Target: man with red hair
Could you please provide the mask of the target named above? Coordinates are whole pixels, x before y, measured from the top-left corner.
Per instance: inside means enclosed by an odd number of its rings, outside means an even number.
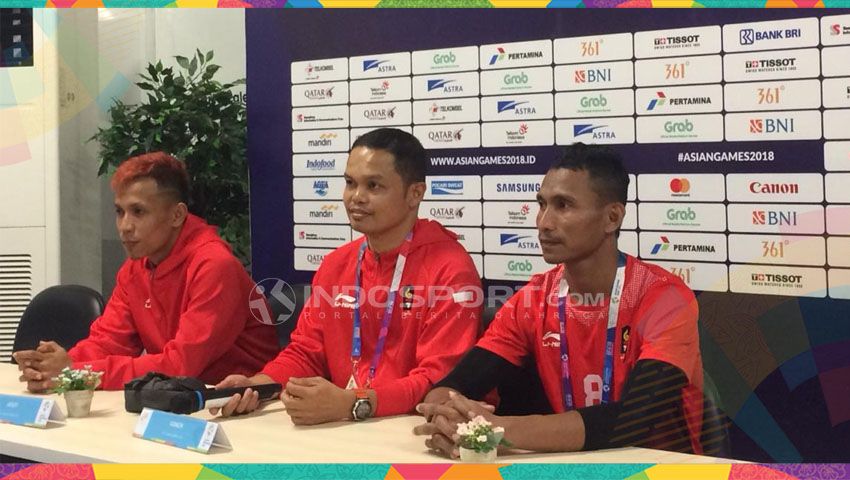
[[[95,371],[103,371],[102,384],[103,389],[121,389],[128,380],[155,371],[171,375],[193,376],[213,385],[232,372],[253,373],[278,353],[278,344],[274,328],[253,319],[249,309],[249,294],[254,284],[228,246],[204,220],[188,212],[189,178],[183,163],[166,153],[156,152],[130,158],[121,164],[112,178],[117,228],[128,258],[118,272],[116,286],[102,316],[93,322],[89,336],[67,351],[53,341],[42,341],[36,350],[14,352],[14,356],[30,391],[39,392],[50,388],[53,378],[62,368],[92,365]]]

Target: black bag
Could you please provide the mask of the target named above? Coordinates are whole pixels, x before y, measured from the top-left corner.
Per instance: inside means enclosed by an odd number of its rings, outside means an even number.
[[[204,400],[201,392],[206,390],[205,384],[196,378],[188,377],[172,377],[156,372],[150,372],[144,376],[134,379],[126,383],[124,387],[126,412],[139,413],[145,408],[150,408],[180,414],[190,414],[203,408]]]

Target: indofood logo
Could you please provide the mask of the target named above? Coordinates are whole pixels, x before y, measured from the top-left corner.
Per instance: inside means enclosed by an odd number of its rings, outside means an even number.
[[[608,106],[608,99],[602,94],[597,95],[592,95],[582,96],[579,101],[579,113],[593,113],[608,112],[611,110]]]
[[[387,120],[391,119],[395,117],[395,111],[397,107],[390,108],[376,108],[364,110],[363,114],[365,118],[369,119],[374,121]]]
[[[464,185],[463,180],[436,180],[432,182],[431,189],[431,193],[436,196],[457,195],[463,195]]]
[[[329,184],[327,180],[315,180],[313,184],[313,188],[315,193],[319,196],[323,197],[327,195],[329,187]]]
[[[777,29],[761,31],[749,28],[747,29],[742,29],[739,33],[739,41],[740,45],[753,45],[759,42],[786,39],[799,38],[802,36],[802,32],[800,28],[786,29]]]
[[[663,138],[696,138],[699,136],[694,133],[694,125],[690,120],[686,119],[682,121],[668,121],[663,124],[664,132],[661,136]]]
[[[534,240],[534,237],[530,235],[500,233],[500,245],[503,246],[515,244],[518,249],[529,250],[539,249],[540,247],[538,242]]]
[[[715,253],[716,250],[714,245],[708,244],[696,244],[672,243],[667,236],[660,236],[660,242],[656,243],[651,250],[651,255],[656,255],[661,252],[665,252],[672,248],[672,252],[699,253]]]
[[[688,208],[680,209],[672,208],[667,210],[663,225],[668,226],[698,226],[701,224],[696,221],[697,215],[689,206]]]
[[[526,101],[516,101],[509,100],[505,101],[497,101],[497,113],[511,112],[515,115],[527,115],[536,114],[536,110],[533,105],[527,105],[530,103]]]
[[[500,61],[509,60],[541,59],[545,57],[542,51],[527,51],[523,52],[507,53],[503,47],[497,47],[497,52],[490,57],[489,65],[493,65]]]
[[[707,105],[713,104],[710,97],[674,97],[668,98],[662,90],[655,93],[657,98],[651,99],[647,107],[647,111],[652,111],[657,107],[661,107],[668,103],[671,106]]]
[[[336,159],[319,159],[315,160],[307,160],[306,165],[306,169],[313,171],[330,171],[335,169]]]
[[[462,134],[463,128],[455,130],[450,129],[444,130],[436,130],[428,132],[428,137],[432,142],[439,143],[451,143],[462,140]]]
[[[329,99],[333,97],[333,89],[336,87],[329,87],[327,88],[318,88],[308,89],[304,91],[304,96],[311,100],[322,100]]]
[[[761,59],[745,60],[744,64],[746,73],[767,73],[788,72],[797,71],[796,61],[796,57],[775,57],[777,58]]]
[[[526,123],[521,123],[518,129],[514,130],[510,129],[505,131],[506,137],[506,143],[523,143],[526,139],[526,135],[530,129]]]
[[[459,66],[455,63],[457,59],[455,55],[452,51],[449,51],[445,53],[435,53],[431,60],[432,62],[432,68],[436,69],[453,68]]]
[[[327,204],[322,206],[319,210],[312,210],[308,213],[310,218],[315,218],[319,219],[324,218],[333,218],[336,211],[340,208],[336,205],[331,204]]]
[[[785,118],[755,118],[749,120],[749,132],[758,134],[767,133],[794,133],[794,117],[787,117]]]
[[[523,204],[519,210],[508,210],[508,224],[525,224],[528,220],[528,216],[530,212],[530,206],[527,204]]]
[[[583,124],[575,124],[573,127],[573,136],[577,138],[584,135],[589,135],[593,140],[606,139],[617,139],[616,132],[608,130],[602,130],[610,127],[607,125]]]
[[[372,59],[363,60],[363,72],[368,72],[366,71],[372,70],[383,73],[394,72],[396,71],[396,67],[388,60]]]
[[[312,139],[308,141],[308,146],[312,147],[316,147],[331,146],[333,142],[333,139],[337,138],[337,134],[333,133],[325,133],[320,135],[318,139]]]
[[[802,280],[803,276],[801,275],[780,274],[766,273],[751,273],[751,284],[754,286],[777,287],[803,288]]]
[[[463,86],[459,84],[456,84],[456,80],[450,79],[429,79],[426,84],[428,93],[437,90],[441,90],[442,93],[463,93],[464,91]]]
[[[694,47],[700,46],[699,40],[701,35],[697,34],[695,35],[688,35],[672,36],[656,37],[653,42],[655,50],[664,50]]]
[[[439,220],[450,220],[459,219],[464,216],[464,211],[466,207],[462,207],[455,208],[449,207],[432,207],[429,211],[432,218]],[[432,187],[433,190],[433,184]]]

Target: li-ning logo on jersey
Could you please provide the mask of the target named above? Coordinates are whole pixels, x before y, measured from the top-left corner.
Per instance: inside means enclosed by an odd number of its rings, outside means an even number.
[[[354,297],[348,295],[342,294],[338,294],[335,299],[334,306],[343,308],[354,309],[356,300]]]
[[[549,331],[543,335],[542,340],[542,347],[551,347],[560,348],[560,336],[557,332]]]

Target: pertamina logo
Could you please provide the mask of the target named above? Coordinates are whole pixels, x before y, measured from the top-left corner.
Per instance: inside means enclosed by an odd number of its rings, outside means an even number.
[[[509,53],[502,47],[497,47],[496,53],[491,56],[489,63],[489,65],[493,65],[500,61],[509,60],[541,59],[545,57],[542,51],[530,51]]]
[[[661,107],[667,104],[671,106],[709,105],[711,105],[712,101],[710,97],[672,97],[668,98],[663,91],[656,91],[656,98],[651,99],[647,107],[647,111],[651,111],[658,107]]]
[[[660,242],[654,245],[651,251],[651,255],[655,255],[661,252],[665,252],[672,248],[672,252],[703,253],[715,253],[716,251],[715,246],[710,244],[697,244],[675,243],[671,242],[667,236],[660,236]]]

